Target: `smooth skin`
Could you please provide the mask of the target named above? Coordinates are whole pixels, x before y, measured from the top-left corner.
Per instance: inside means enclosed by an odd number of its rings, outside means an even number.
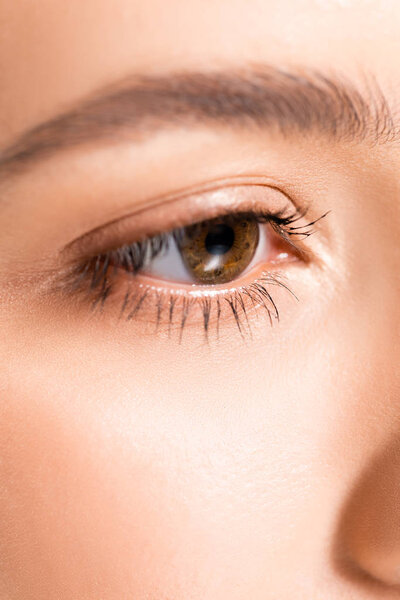
[[[126,137],[105,143],[100,140],[47,158],[1,183],[0,221],[0,600],[392,600],[400,598],[400,410],[399,406],[400,316],[400,146],[395,140],[387,144],[333,142],[317,136],[293,136],[209,127],[168,129],[140,144]],[[339,72],[361,86],[365,70],[375,77],[397,118],[400,94],[400,3],[396,0],[112,0],[0,0],[0,148],[6,148],[25,131],[59,113],[102,87],[127,76],[243,67],[257,62],[298,71],[305,68]],[[276,291],[282,319],[271,328],[262,318],[255,322],[253,339],[242,340],[233,323],[224,327],[219,341],[206,342],[193,325],[180,345],[175,335],[149,333],[143,323],[115,323],[105,315],[96,319],[60,294],[41,294],[41,272],[45,262],[75,238],[133,209],[144,199],[214,179],[259,172],[312,203],[316,216],[330,210],[310,244],[319,257],[320,266],[287,266],[299,303],[280,290]]]

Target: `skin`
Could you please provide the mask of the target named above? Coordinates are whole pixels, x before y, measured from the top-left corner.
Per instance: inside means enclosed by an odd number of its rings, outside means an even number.
[[[251,131],[218,131],[211,127],[163,132],[143,144],[98,142],[54,156],[2,185],[0,216],[0,596],[2,600],[77,599],[193,600],[400,599],[399,432],[400,222],[399,145],[345,144],[311,136],[288,138]],[[178,70],[236,66],[256,61],[281,66],[335,69],[359,83],[366,68],[375,75],[395,114],[399,87],[400,5],[397,1],[223,0],[216,2],[167,0],[41,0],[0,0],[1,144],[4,149],[22,132],[105,85],[133,73],[164,74]],[[182,344],[163,327],[158,335],[142,321],[116,324],[108,315],[94,316],[60,294],[40,294],[40,274],[56,252],[79,236],[131,210],[148,197],[216,179],[253,172],[262,173],[312,203],[315,216],[331,211],[309,243],[320,265],[287,265],[287,275],[300,302],[296,303],[283,289],[276,292],[282,320],[272,327],[252,314],[254,337],[243,342],[231,318],[223,327],[220,339],[205,343],[199,325],[186,329]]]

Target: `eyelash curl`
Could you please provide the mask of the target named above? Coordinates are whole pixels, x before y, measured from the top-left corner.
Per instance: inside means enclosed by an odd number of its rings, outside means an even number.
[[[271,326],[280,319],[279,310],[268,288],[275,286],[285,289],[298,301],[297,297],[284,281],[284,275],[278,271],[262,273],[260,277],[249,284],[232,289],[224,290],[223,294],[206,292],[190,295],[170,291],[166,289],[162,291],[149,287],[137,286],[135,290],[128,284],[126,291],[121,297],[122,302],[120,307],[118,319],[124,318],[128,321],[137,318],[148,302],[152,301],[155,309],[155,331],[165,321],[169,335],[176,320],[178,322],[179,338],[180,343],[191,311],[197,306],[200,310],[205,337],[208,341],[210,326],[213,316],[216,326],[216,335],[219,339],[220,323],[224,306],[231,313],[241,336],[252,335],[247,309],[260,307],[264,309]],[[118,272],[122,270],[134,279],[148,264],[167,249],[172,240],[179,244],[185,228],[180,227],[166,233],[162,233],[101,253],[73,266],[68,274],[66,284],[69,291],[83,293],[85,299],[89,300],[92,312],[103,312],[106,304],[113,295],[119,291]],[[266,212],[240,212],[221,215],[225,220],[233,222],[239,218],[251,219],[260,224],[269,224],[278,235],[293,248],[298,257],[307,263],[307,251],[297,241],[303,240],[315,233],[313,226],[327,215],[329,211],[305,225],[298,225],[298,221],[306,215],[308,209],[296,209],[288,215],[285,209],[276,213]]]

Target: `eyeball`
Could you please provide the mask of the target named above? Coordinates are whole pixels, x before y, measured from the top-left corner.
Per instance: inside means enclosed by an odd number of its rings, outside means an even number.
[[[147,276],[170,281],[208,286],[228,283],[235,280],[251,266],[261,247],[265,250],[266,236],[262,226],[252,217],[229,216],[209,220],[180,229],[169,240],[163,252],[156,257],[149,263],[144,272]]]

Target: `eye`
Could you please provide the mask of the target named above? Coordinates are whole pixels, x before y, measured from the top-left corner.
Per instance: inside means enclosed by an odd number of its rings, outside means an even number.
[[[260,248],[265,254],[267,244],[265,227],[258,223],[254,217],[248,216],[229,216],[205,221],[179,230],[170,236],[163,251],[156,257],[149,260],[149,266],[143,269],[146,275],[165,280],[204,285],[213,285],[222,284],[234,281],[254,263],[254,258],[260,254]]]
[[[145,228],[141,239],[118,246],[118,241],[131,235],[115,226],[114,248],[77,262],[63,275],[62,287],[90,306],[94,311],[103,313],[104,305],[110,306],[109,316],[128,321],[138,321],[138,326],[155,326],[155,331],[164,326],[169,333],[176,322],[181,341],[183,329],[190,323],[193,327],[202,324],[207,339],[212,326],[218,339],[221,323],[234,323],[243,338],[245,330],[251,331],[250,311],[262,309],[271,325],[281,317],[274,297],[279,288],[298,300],[286,281],[286,267],[293,262],[305,267],[311,259],[305,241],[314,231],[312,226],[328,213],[307,223],[304,219],[306,211],[286,205],[274,212],[245,211],[229,212],[163,232],[162,223],[172,218],[164,213],[159,234],[146,236]],[[107,246],[100,231],[100,236],[92,235],[91,243]],[[207,208],[204,201],[199,207],[205,212]],[[132,224],[139,230],[141,221]],[[147,229],[152,226],[147,219]]]

